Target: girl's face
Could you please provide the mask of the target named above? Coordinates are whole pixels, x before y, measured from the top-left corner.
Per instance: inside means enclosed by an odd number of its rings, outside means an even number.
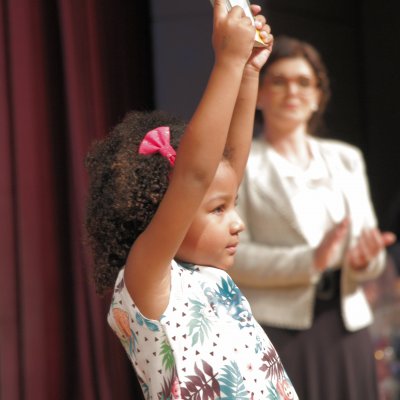
[[[278,60],[269,66],[263,79],[259,90],[258,101],[258,107],[262,112],[267,124],[279,125],[286,124],[307,124],[313,113],[318,107],[321,93],[317,85],[317,79],[311,66],[306,59],[299,57],[295,58],[283,58]]]
[[[239,233],[244,230],[244,225],[237,213],[235,208],[236,202],[238,183],[234,172],[227,162],[221,162],[217,170],[215,177],[204,198],[199,208],[183,242],[177,254],[178,259],[198,265],[212,266],[225,270],[232,266],[237,246],[239,242]]]

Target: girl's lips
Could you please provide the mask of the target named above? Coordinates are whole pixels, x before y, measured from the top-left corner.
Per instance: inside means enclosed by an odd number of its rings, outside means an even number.
[[[238,243],[234,244],[232,244],[227,246],[226,248],[229,253],[231,254],[235,254],[237,249]]]

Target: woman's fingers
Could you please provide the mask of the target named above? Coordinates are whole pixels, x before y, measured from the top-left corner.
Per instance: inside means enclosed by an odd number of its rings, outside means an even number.
[[[389,246],[395,243],[397,239],[396,235],[392,232],[383,232],[382,235],[382,239],[385,247]]]
[[[348,259],[353,268],[357,269],[361,269],[366,267],[371,260],[378,255],[381,250],[395,242],[396,236],[391,232],[385,232],[381,233],[379,229],[374,228],[372,229],[363,230],[357,243],[353,248],[349,250],[348,255]]]
[[[317,249],[314,254],[314,263],[318,270],[322,271],[331,263],[331,259],[334,252],[337,247],[344,239],[348,229],[349,224],[349,220],[346,218],[327,233]]]

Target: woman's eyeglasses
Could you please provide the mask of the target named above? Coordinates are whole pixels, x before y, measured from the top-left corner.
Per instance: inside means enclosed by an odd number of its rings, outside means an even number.
[[[271,89],[277,92],[287,91],[290,85],[295,85],[298,91],[305,93],[310,91],[317,87],[317,83],[315,79],[311,77],[303,76],[298,76],[290,78],[279,75],[276,76],[272,75],[266,75],[265,77]]]

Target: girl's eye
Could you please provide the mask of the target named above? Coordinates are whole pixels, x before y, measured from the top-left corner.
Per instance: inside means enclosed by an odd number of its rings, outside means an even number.
[[[219,206],[215,208],[214,207],[213,213],[215,214],[219,214],[223,213],[224,209],[224,206],[220,205],[222,206]]]

